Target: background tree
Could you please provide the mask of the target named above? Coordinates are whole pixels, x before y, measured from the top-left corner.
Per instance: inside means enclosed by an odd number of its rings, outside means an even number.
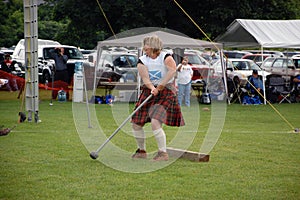
[[[44,39],[50,39],[59,41],[59,35],[60,35],[65,31],[67,27],[69,22],[67,18],[64,18],[57,21],[54,18],[55,12],[54,8],[55,2],[51,1],[48,1],[50,2],[39,5],[38,10],[38,28],[39,32],[38,33],[38,37]]]
[[[181,32],[193,38],[204,39],[208,39],[196,27],[191,21],[174,2],[173,0],[165,1],[150,0],[146,1],[134,0],[88,0],[44,0],[44,3],[39,5],[38,10],[38,14],[39,38],[56,40],[63,44],[68,44],[88,49],[96,47],[98,42],[112,36],[113,34],[107,23],[98,3],[100,3],[111,26],[115,34],[127,30],[140,27],[164,27]],[[227,26],[235,19],[300,19],[300,0],[238,0],[234,1],[222,0],[176,0],[182,7],[212,40],[225,31]],[[6,1],[0,1],[0,15],[1,19],[0,32],[1,36],[0,41],[0,46],[9,47],[16,44],[21,38],[24,38],[23,6],[23,0],[10,0]]]
[[[0,14],[1,18],[0,31],[1,38],[0,39],[0,46],[9,47],[10,47],[16,44],[16,43],[19,39],[24,37],[23,14],[23,5],[22,0],[10,0],[6,3],[5,4],[2,0],[0,3],[0,10],[1,10]]]

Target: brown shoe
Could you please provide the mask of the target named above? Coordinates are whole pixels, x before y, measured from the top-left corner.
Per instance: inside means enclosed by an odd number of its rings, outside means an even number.
[[[145,150],[137,149],[136,151],[132,156],[133,159],[140,159],[138,158],[146,159],[147,158],[147,154]]]
[[[152,161],[168,161],[169,157],[167,153],[168,152],[158,151],[157,155],[154,157]]]

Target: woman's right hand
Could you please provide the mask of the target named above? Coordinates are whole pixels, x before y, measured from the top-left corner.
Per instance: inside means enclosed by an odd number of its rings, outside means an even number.
[[[159,92],[160,91],[156,88],[154,88],[151,90],[151,94],[154,94],[152,95],[157,96]]]

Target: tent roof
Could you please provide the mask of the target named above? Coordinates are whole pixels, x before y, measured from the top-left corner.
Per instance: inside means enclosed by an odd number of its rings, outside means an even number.
[[[253,47],[262,46],[268,48],[300,48],[300,20],[260,20],[240,19],[236,19],[227,27],[227,31],[223,34],[217,37],[214,41],[221,43],[227,47]]]
[[[156,30],[149,32],[135,35],[127,37],[122,37],[124,36],[118,37],[118,34],[116,38],[117,39],[110,39],[103,41],[98,42],[98,47],[109,46],[135,47],[141,47],[144,37],[152,35],[156,35],[162,40],[164,48],[212,48],[216,49],[222,47],[222,45],[217,43],[200,40],[190,38],[181,34],[177,32],[174,34],[175,32],[170,33],[170,29],[162,29],[160,30]],[[128,32],[135,33],[138,31],[132,30],[134,31],[126,31]],[[150,29],[144,28],[143,28],[144,32]]]

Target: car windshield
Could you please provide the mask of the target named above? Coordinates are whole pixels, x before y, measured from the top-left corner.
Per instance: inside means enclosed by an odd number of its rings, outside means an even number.
[[[253,63],[250,64],[250,70],[261,70],[261,69],[257,64],[253,62]]]
[[[253,62],[247,61],[232,61],[232,63],[234,67],[234,69],[241,70],[261,70],[257,64],[256,64],[252,61]]]
[[[64,47],[64,54],[68,56],[68,59],[84,59],[84,58],[80,50],[76,48],[66,47]],[[46,48],[44,49],[43,50],[44,58],[47,59],[52,59],[51,55],[50,50],[54,48]]]
[[[262,56],[256,55],[249,55],[251,56],[247,56],[246,59],[248,59],[252,60],[256,62],[262,62]],[[264,59],[268,56],[264,56],[263,59]]]
[[[81,54],[90,54],[96,52],[96,50],[79,50],[83,53]]]
[[[220,62],[220,60],[216,62],[213,66],[214,70],[217,72],[222,72],[221,60]],[[230,70],[234,68],[233,67],[232,63],[228,60],[227,59],[227,64],[223,63],[227,66],[225,67]]]
[[[188,58],[189,63],[197,65],[201,65],[206,64],[202,62],[199,56],[195,55],[186,55]]]
[[[271,67],[274,60],[274,58],[268,58],[264,61],[263,66],[269,68]]]
[[[113,65],[116,66],[117,66],[121,68],[129,68],[136,67],[137,65],[138,60],[136,56],[130,55],[117,55],[113,56]]]
[[[295,66],[293,60],[289,59],[287,61],[287,67],[290,68],[294,68]]]
[[[294,64],[296,68],[300,68],[300,59],[293,59]]]
[[[76,48],[65,48],[65,53],[68,57],[70,59],[84,59],[84,58],[80,50]]]

